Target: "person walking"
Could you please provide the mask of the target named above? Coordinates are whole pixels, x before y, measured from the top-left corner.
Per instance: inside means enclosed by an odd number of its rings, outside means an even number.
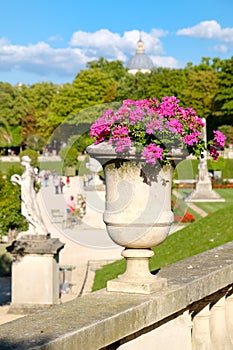
[[[67,175],[66,180],[67,187],[70,187],[70,177],[68,176]]]
[[[49,176],[49,171],[45,171],[44,178],[44,184],[46,188],[48,186]]]
[[[60,183],[58,177],[56,176],[54,180],[55,192],[55,194],[59,194],[59,185]]]
[[[71,195],[67,202],[67,213],[71,213],[75,212],[76,208],[76,204],[74,198],[74,197],[75,196]]]
[[[62,177],[60,177],[59,184],[61,195],[63,192],[63,188],[65,185],[65,184]]]

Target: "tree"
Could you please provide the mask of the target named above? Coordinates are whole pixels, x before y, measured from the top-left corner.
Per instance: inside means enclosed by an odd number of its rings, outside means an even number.
[[[189,73],[189,69],[176,69],[162,68],[158,68],[153,70],[151,74],[151,78],[148,87],[148,93],[149,97],[155,97],[160,100],[161,100],[163,96],[174,96],[181,100],[182,103],[183,97],[183,91],[186,86],[187,81]]]
[[[12,175],[16,173],[21,175],[23,170],[21,166],[14,166],[9,169],[6,177],[3,177],[3,174],[0,174],[0,235],[7,235],[14,236],[18,232],[27,228],[27,224],[25,218],[21,214],[21,198],[20,200],[21,191],[19,186],[15,186],[11,183],[10,179]]]
[[[226,137],[226,140],[225,144],[226,146],[233,145],[233,126],[231,125],[223,125],[218,128],[220,132],[221,131]]]
[[[21,134],[24,141],[26,140],[28,136],[36,133],[37,132],[36,127],[36,121],[35,112],[34,108],[31,108],[28,112],[28,113],[23,116],[21,124],[22,124]]]
[[[113,96],[109,97],[109,90],[113,88],[116,83],[111,75],[112,74],[102,72],[100,68],[88,70],[82,70],[76,77],[73,82],[73,86],[75,94],[76,100],[76,107],[73,114],[85,108],[99,104],[111,102],[116,98]]]
[[[31,134],[30,136],[29,134],[25,141],[26,143],[27,149],[30,149],[37,152],[41,153],[46,143],[44,138],[39,135],[35,134]]]
[[[214,70],[210,68],[211,69],[203,70],[204,69],[193,70],[189,73],[187,82],[185,87],[183,91],[183,98],[184,104],[188,105],[194,109],[200,117],[205,118],[211,115],[212,111],[212,105],[213,99],[216,93],[217,87],[217,74]]]
[[[31,106],[35,108],[37,112],[40,112],[50,108],[51,103],[54,97],[57,93],[59,89],[57,85],[52,83],[42,82],[43,83],[38,83],[34,84],[29,87],[25,87],[21,90],[23,95],[27,100]]]
[[[233,79],[232,81],[233,73],[233,56],[230,60],[223,60],[221,63],[221,67],[218,76],[218,87],[213,106],[214,106],[214,115],[221,118],[221,122],[225,123],[224,120],[231,123],[233,115]]]
[[[78,156],[78,151],[75,147],[71,146],[67,146],[62,148],[61,149],[59,153],[59,154],[63,161],[63,171],[65,171],[65,168],[68,167],[75,167],[77,171],[79,165]]]
[[[10,131],[12,136],[11,146],[18,146],[22,143],[21,130],[21,125],[23,116],[28,113],[29,105],[27,100],[22,96],[21,91],[18,87],[12,87],[9,83],[0,83],[0,103],[1,107],[0,114],[0,118],[4,120],[9,126]]]
[[[31,165],[35,167],[38,167],[38,154],[35,150],[27,149],[25,150],[21,152],[20,151],[19,157],[21,158],[26,155],[30,157],[31,161]]]
[[[26,133],[26,138],[30,134],[36,134],[45,139],[49,137],[60,122],[60,120],[58,121],[52,110],[52,103],[54,98],[59,92],[59,88],[56,84],[43,82],[35,84],[28,88],[24,87],[22,90],[22,94],[26,97],[30,105],[30,109],[23,119],[23,125],[24,129],[22,132],[25,137],[25,125],[27,128],[28,122],[32,122],[29,127],[33,128],[32,132]]]
[[[134,75],[128,74],[121,80],[117,86],[116,100],[121,101],[129,98],[134,100],[154,97],[160,100],[164,96],[168,95],[172,96],[173,95],[182,100],[182,92],[185,86],[187,79],[188,72],[180,69],[156,68],[150,73],[143,73],[139,72]]]
[[[10,145],[12,140],[12,137],[8,123],[2,118],[0,118],[0,147],[5,147]]]
[[[148,87],[150,85],[151,81],[151,75],[150,73],[146,73],[144,74],[140,72],[138,72],[134,75],[127,73],[123,79],[117,84],[116,89],[116,101],[122,101],[128,99],[137,100],[151,97],[150,94]]]
[[[53,113],[53,116],[56,120],[56,124],[58,125],[64,121],[67,117],[73,114],[74,114],[77,109],[77,105],[76,101],[77,99],[73,85],[74,84],[65,84],[62,86],[60,86],[58,92],[54,97],[51,103],[51,109]]]
[[[113,77],[115,81],[120,81],[127,73],[127,68],[124,67],[122,62],[118,60],[113,61],[109,61],[105,59],[102,57],[101,57],[97,60],[91,61],[87,63],[87,68],[90,69],[94,69],[98,68],[99,69],[103,72],[109,74]]]
[[[87,147],[93,143],[93,139],[90,137],[89,132],[88,130],[87,132],[82,135],[75,135],[71,137],[68,141],[70,143],[76,148],[79,153],[84,153]]]

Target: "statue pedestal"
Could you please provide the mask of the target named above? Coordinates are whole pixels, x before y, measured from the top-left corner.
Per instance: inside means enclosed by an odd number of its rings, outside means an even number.
[[[87,186],[85,188],[86,191],[105,191],[105,186],[102,180],[100,179],[98,174],[96,173],[92,173],[93,177],[89,182]]]
[[[7,251],[13,255],[12,272],[12,286],[11,305],[8,313],[26,314],[31,313],[49,306],[59,303],[59,251],[65,246],[58,239],[43,235],[25,235],[21,239],[13,241],[12,245],[7,247]]]
[[[194,191],[189,194],[185,199],[185,202],[223,202],[226,200],[223,198],[216,192],[212,189],[212,184],[208,170],[207,163],[207,158],[205,153],[204,158],[201,158],[199,163],[198,170],[199,168],[198,177],[198,182],[196,183],[196,187]],[[206,135],[206,130],[204,134]]]
[[[226,200],[223,198],[216,192],[212,189],[212,185],[210,180],[208,181],[209,180],[205,181],[198,181],[196,185],[196,189],[192,192],[185,198],[185,202],[223,202]]]

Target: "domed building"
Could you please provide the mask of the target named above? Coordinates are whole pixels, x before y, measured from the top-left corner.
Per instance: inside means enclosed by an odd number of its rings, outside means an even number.
[[[145,73],[150,73],[151,71],[154,67],[154,65],[151,59],[145,54],[144,45],[143,40],[142,42],[141,37],[137,43],[137,47],[135,55],[129,60],[127,65],[128,69],[128,73],[135,74],[140,71],[140,72]]]

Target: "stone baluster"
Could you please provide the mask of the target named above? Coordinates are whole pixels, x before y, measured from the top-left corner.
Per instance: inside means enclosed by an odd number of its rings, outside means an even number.
[[[228,292],[226,296],[225,313],[226,311],[226,325],[228,334],[231,340],[232,345],[233,343],[233,287],[231,287]]]
[[[196,313],[193,319],[192,340],[192,350],[212,350],[211,346],[209,322],[210,316],[209,304],[205,305],[197,314]]]
[[[228,332],[226,324],[225,299],[225,295],[224,295],[216,302],[215,302],[211,308],[210,322],[210,326],[211,348],[213,350],[233,350],[233,348]]]

